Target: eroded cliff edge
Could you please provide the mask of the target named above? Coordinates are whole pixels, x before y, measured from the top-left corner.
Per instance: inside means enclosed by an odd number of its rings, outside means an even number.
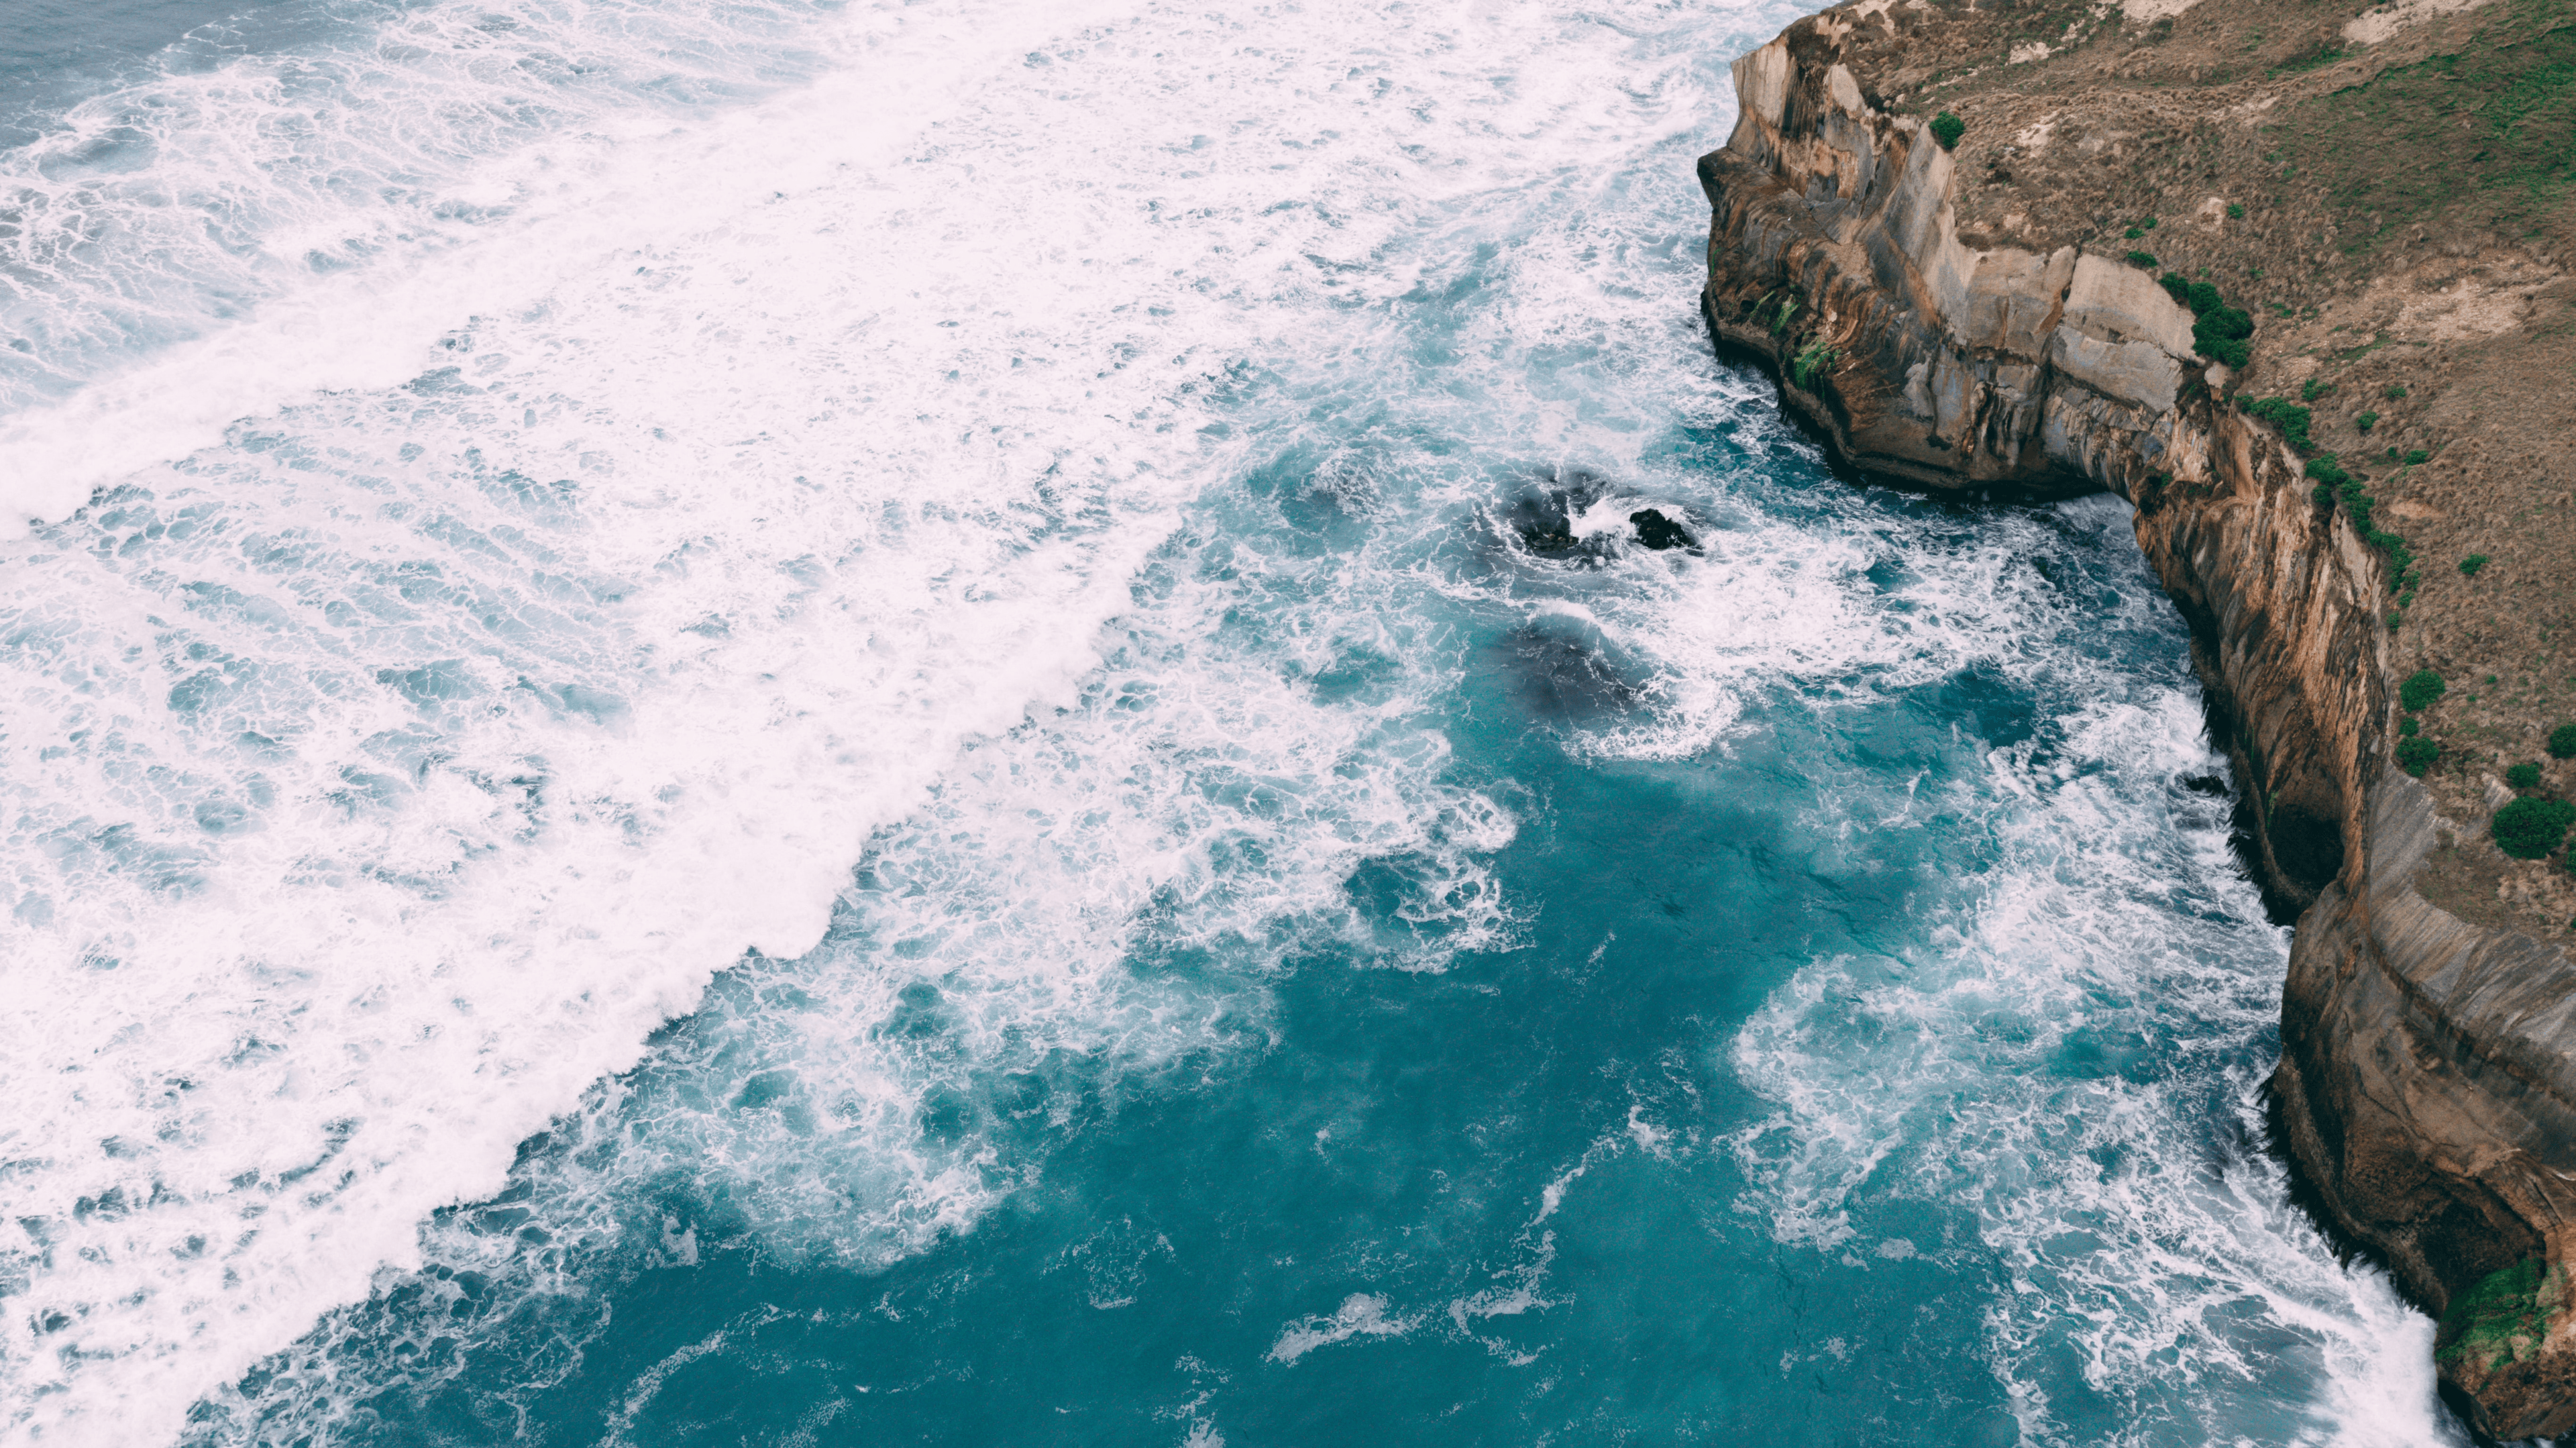
[[[2134,503],[2140,547],[2191,623],[2196,666],[2248,797],[2258,870],[2300,912],[2283,1007],[2283,1059],[2273,1081],[2279,1136],[2334,1227],[2375,1251],[2416,1301],[2443,1319],[2435,1355],[2447,1394],[2483,1433],[2507,1439],[2576,1428],[2576,1295],[2565,1291],[2576,1194],[2576,971],[2565,951],[2508,929],[2473,926],[2425,901],[2417,881],[2443,827],[2425,787],[2387,764],[2397,716],[2391,683],[2388,562],[2315,487],[2280,434],[2231,405],[2229,371],[2196,353],[2192,315],[2140,268],[2066,244],[2046,252],[1961,242],[1950,155],[1917,119],[1888,113],[1844,61],[1845,46],[1895,32],[1888,0],[1813,15],[1735,65],[1740,117],[1728,144],[1699,163],[1713,213],[1704,313],[1717,340],[1765,362],[1780,378],[1784,402],[1823,430],[1849,465],[1928,488],[2047,496],[2109,488]]]

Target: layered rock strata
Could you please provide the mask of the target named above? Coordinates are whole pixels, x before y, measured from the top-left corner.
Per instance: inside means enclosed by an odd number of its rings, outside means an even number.
[[[2300,914],[2283,1009],[2283,1059],[2274,1080],[2278,1133],[2333,1228],[2375,1251],[2410,1295],[2444,1320],[2435,1352],[2446,1392],[2480,1430],[2505,1439],[2576,1427],[2576,1295],[2563,1291],[2576,1199],[2576,972],[2564,951],[2508,931],[2473,927],[2426,902],[2415,883],[2442,827],[2421,784],[2386,765],[2395,718],[2388,653],[2388,564],[2313,487],[2282,437],[2230,405],[2228,371],[2194,354],[2192,317],[2142,270],[2068,246],[2049,252],[1964,246],[1956,228],[1950,155],[1917,119],[1888,114],[1868,97],[1841,53],[1861,27],[1889,25],[1885,0],[1813,15],[1734,65],[1740,115],[1728,145],[1699,162],[1713,214],[1704,312],[1715,338],[1777,372],[1785,404],[1823,430],[1844,461],[1868,473],[1942,491],[2047,496],[2111,489],[2134,504],[2140,546],[2191,624],[2195,662],[2246,794],[2258,873]]]

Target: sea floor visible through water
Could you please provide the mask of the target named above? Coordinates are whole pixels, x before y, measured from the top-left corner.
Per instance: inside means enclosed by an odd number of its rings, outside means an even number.
[[[2181,621],[2145,571],[2120,502],[1970,507],[1847,485],[1777,413],[1768,383],[1715,359],[1693,309],[1707,222],[1691,166],[1733,123],[1726,65],[1798,13],[1780,5],[839,5],[780,0],[284,0],[249,8],[121,0],[0,27],[0,498],[34,525],[0,547],[7,1020],[0,1062],[0,1441],[31,1444],[2414,1444],[2462,1441],[2434,1399],[2429,1323],[2301,1216],[2261,1124],[2286,947],[2228,843],[2234,785],[2208,736]]]

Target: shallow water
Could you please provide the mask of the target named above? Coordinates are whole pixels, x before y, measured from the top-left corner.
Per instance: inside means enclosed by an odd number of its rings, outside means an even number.
[[[2260,1139],[2285,944],[2229,851],[2226,765],[2207,740],[2179,620],[2146,575],[2117,502],[1965,509],[1843,485],[1695,324],[1705,211],[1689,167],[1732,123],[1725,63],[1797,14],[1791,7],[833,5],[592,0],[118,6],[0,32],[20,128],[0,155],[0,499],[37,526],[0,548],[9,1045],[0,1051],[0,1433],[18,1443],[1576,1442],[2406,1444],[2445,1440],[2421,1318],[2318,1240]]]

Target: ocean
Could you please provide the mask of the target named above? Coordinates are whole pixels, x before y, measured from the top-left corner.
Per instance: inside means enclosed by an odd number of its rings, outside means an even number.
[[[1839,479],[1757,376],[1714,355],[1695,311],[1708,216],[1691,168],[1733,125],[1727,63],[1801,13],[1786,4],[1066,0],[23,0],[0,19],[0,1101],[0,1443],[31,1445],[1593,1444],[2406,1445],[2467,1442],[2434,1398],[2429,1322],[2316,1232],[2263,1133],[2286,945],[2230,844],[2236,785],[2208,734],[2182,622],[2146,571],[2116,498],[2037,506],[1936,501]]]

